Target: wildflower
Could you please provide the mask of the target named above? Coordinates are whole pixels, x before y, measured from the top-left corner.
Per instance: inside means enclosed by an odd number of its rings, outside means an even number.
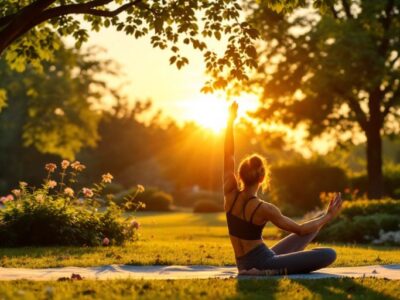
[[[56,186],[57,186],[57,182],[53,180],[49,180],[48,182],[47,180],[47,184],[48,188],[52,189],[53,188]]]
[[[108,246],[110,244],[110,240],[106,237],[105,237],[102,242],[103,247],[104,246]]]
[[[137,187],[138,194],[139,193],[143,193],[145,190],[143,185],[138,184]]]
[[[92,190],[93,189],[87,188],[83,188],[82,191],[84,195],[84,196],[89,198],[93,196],[94,194]]]
[[[139,229],[140,225],[140,223],[135,220],[132,220],[131,224],[130,225],[131,227],[135,229]]]
[[[349,194],[351,192],[350,188],[345,188],[344,191],[344,193]]]
[[[86,166],[82,164],[78,161],[76,161],[72,163],[71,166],[74,170],[79,171],[83,171],[86,167]]]
[[[35,197],[36,201],[41,202],[45,201],[44,200],[44,195],[42,194],[37,194]]]
[[[48,163],[45,165],[45,169],[49,172],[51,173],[54,172],[57,167],[56,164],[52,163]]]
[[[74,196],[74,190],[72,188],[68,187],[64,189],[64,192],[67,196],[72,197]]]
[[[21,181],[20,183],[19,181],[19,185],[21,189],[26,187],[28,184],[25,182]]]
[[[109,173],[105,174],[103,174],[102,177],[102,182],[105,183],[111,183],[111,182],[113,178],[113,176]]]
[[[10,193],[9,195],[1,197],[0,199],[0,203],[5,204],[6,202],[14,200],[14,198]]]
[[[21,190],[19,189],[13,189],[11,192],[17,197],[19,197],[21,194]]]
[[[67,160],[63,160],[61,163],[62,170],[63,168],[64,170],[67,169],[70,164],[71,163]]]

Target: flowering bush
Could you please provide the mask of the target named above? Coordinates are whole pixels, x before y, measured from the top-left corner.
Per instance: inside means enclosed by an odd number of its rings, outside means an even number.
[[[384,199],[382,200],[357,200],[345,201],[340,215],[333,221],[325,226],[318,236],[318,240],[328,242],[350,242],[384,244],[395,244],[399,245],[400,241],[394,233],[400,229],[400,200]]]
[[[0,202],[3,207],[0,211],[0,246],[41,246],[60,245],[91,246],[121,244],[126,241],[135,239],[138,225],[128,218],[122,216],[122,210],[111,201],[107,201],[106,210],[98,211],[101,202],[105,203],[100,196],[102,191],[113,178],[109,173],[103,175],[100,183],[95,184],[91,187],[75,188],[78,184],[77,175],[84,170],[85,166],[77,161],[71,163],[64,159],[59,166],[51,163],[45,165],[47,176],[40,188],[29,187],[27,183],[20,181],[19,188],[12,190],[12,194],[0,198]],[[59,177],[55,173],[60,166]],[[142,203],[133,203],[139,208]]]

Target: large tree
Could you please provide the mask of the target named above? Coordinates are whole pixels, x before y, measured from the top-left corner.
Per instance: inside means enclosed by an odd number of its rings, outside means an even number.
[[[363,0],[357,1],[341,0],[323,2],[320,9],[307,8],[300,11],[275,13],[262,3],[250,5],[253,13],[251,20],[259,30],[266,42],[259,45],[260,59],[261,63],[257,75],[252,79],[255,86],[263,91],[262,100],[263,106],[257,116],[263,120],[273,120],[294,126],[301,123],[306,124],[312,137],[327,133],[333,134],[333,138],[342,141],[348,140],[361,133],[365,136],[368,179],[368,197],[379,198],[384,194],[382,167],[382,135],[396,133],[399,125],[400,89],[400,0]]]
[[[29,67],[23,72],[12,71],[4,61],[0,61],[0,87],[6,91],[10,100],[8,105],[0,115],[0,150],[1,162],[6,164],[12,153],[21,153],[23,147],[32,147],[43,153],[54,154],[71,159],[84,147],[95,146],[99,138],[97,129],[101,114],[95,107],[101,104],[101,95],[108,93],[113,95],[114,91],[98,76],[118,72],[110,61],[97,59],[93,50],[85,52],[61,46],[55,53],[55,59],[52,63],[47,62],[43,64],[43,72],[39,73]]]
[[[224,88],[230,81],[246,79],[246,68],[255,66],[255,50],[251,42],[257,37],[257,31],[251,28],[248,23],[241,21],[239,0],[178,0],[174,1],[122,0],[2,0],[0,6],[0,57],[4,57],[11,67],[17,70],[23,70],[28,62],[40,70],[42,61],[52,59],[53,53],[59,46],[59,36],[69,36],[74,38],[78,47],[88,39],[88,30],[98,31],[104,27],[112,27],[136,38],[150,36],[151,46],[171,50],[170,63],[180,68],[188,63],[188,59],[181,54],[179,46],[188,45],[200,51],[204,57],[207,71],[213,75],[213,79],[205,84],[204,88],[206,92],[216,88]],[[208,48],[208,44],[210,37],[219,40],[225,35],[225,50]],[[85,21],[91,28],[85,26]]]

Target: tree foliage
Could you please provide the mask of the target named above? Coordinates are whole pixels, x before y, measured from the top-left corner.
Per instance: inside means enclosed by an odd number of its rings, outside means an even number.
[[[8,107],[0,114],[0,130],[2,138],[1,144],[6,153],[14,147],[31,146],[43,153],[56,154],[63,157],[72,159],[83,147],[94,146],[98,139],[97,126],[101,115],[92,107],[100,102],[100,94],[109,90],[105,82],[99,79],[97,75],[115,71],[109,61],[101,61],[94,58],[92,52],[84,53],[61,46],[54,54],[56,58],[51,62],[43,63],[43,73],[37,73],[33,68],[29,67],[22,73],[10,70],[7,64],[3,61],[0,67],[0,75],[2,79],[0,87],[6,91],[10,100]]]
[[[257,37],[258,33],[246,22],[242,22],[240,0],[183,0],[171,1],[121,0],[6,0],[0,4],[0,52],[13,69],[20,71],[24,70],[28,62],[37,69],[42,69],[42,62],[52,60],[55,52],[60,46],[60,36],[68,36],[74,39],[78,48],[88,40],[89,30],[98,31],[102,28],[112,27],[136,38],[149,37],[152,46],[156,48],[167,49],[171,52],[170,63],[180,68],[186,65],[190,61],[180,52],[183,45],[199,50],[203,56],[206,67],[206,71],[212,74],[214,79],[206,83],[203,90],[209,92],[216,88],[224,88],[230,81],[247,79],[246,70],[255,66],[256,52],[252,43]],[[213,49],[209,47],[210,37],[220,41],[224,40],[225,50],[219,49]],[[83,18],[77,17],[83,14]]]
[[[263,108],[257,113],[262,120],[276,120],[295,126],[301,123],[307,124],[311,137],[329,132],[336,139],[344,141],[352,138],[361,131],[367,137],[367,159],[371,187],[376,190],[371,193],[379,197],[382,192],[381,182],[382,178],[381,132],[387,134],[397,133],[400,99],[400,0],[376,1],[368,0],[352,1],[343,0],[332,2],[324,1],[318,9],[308,9],[291,13],[278,13],[264,6],[255,6],[251,18],[252,23],[259,29],[266,43],[261,43],[258,48],[262,62],[252,82],[263,90]]]

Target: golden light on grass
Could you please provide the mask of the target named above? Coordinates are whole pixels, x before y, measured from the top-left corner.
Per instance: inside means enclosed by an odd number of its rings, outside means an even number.
[[[226,125],[228,113],[229,102],[221,96],[213,94],[204,94],[187,101],[184,105],[185,117],[187,120],[192,120],[204,128],[212,131],[217,134],[222,132]],[[241,96],[233,99],[239,103],[238,118],[246,117],[246,112],[257,110],[258,103],[256,95],[245,94]]]

